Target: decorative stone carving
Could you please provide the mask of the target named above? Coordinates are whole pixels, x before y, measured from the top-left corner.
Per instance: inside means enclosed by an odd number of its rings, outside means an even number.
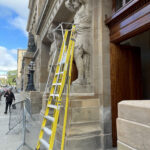
[[[87,0],[66,0],[65,4],[68,9],[73,12],[75,12],[74,21],[75,26],[76,24],[76,39],[75,46],[74,57],[78,72],[78,76],[77,80],[74,81],[73,84],[89,84],[90,82],[90,53],[91,49],[90,40],[91,32],[90,34],[91,28],[91,13],[89,9],[89,4]]]
[[[36,47],[33,34],[30,32],[29,33],[28,39],[29,37],[28,42],[28,49],[26,49],[30,52],[35,52],[36,51]]]
[[[57,62],[59,54],[61,47],[62,41],[62,37],[61,33],[57,32],[59,31],[54,31],[54,30],[56,27],[52,24],[49,29],[48,32],[47,37],[51,43],[49,55],[50,57],[48,65],[48,73],[50,70],[51,65],[55,65]],[[54,71],[54,67],[52,71],[53,73]],[[55,53],[56,51],[56,55]]]

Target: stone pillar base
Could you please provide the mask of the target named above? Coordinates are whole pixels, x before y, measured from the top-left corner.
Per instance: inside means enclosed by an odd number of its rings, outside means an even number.
[[[28,92],[21,92],[21,94],[23,97],[23,99],[29,98],[31,101],[31,113],[33,114],[40,113],[42,102],[42,100],[41,93],[36,91],[32,91]]]
[[[42,108],[40,113],[42,117],[43,116],[44,116],[47,104],[47,103],[49,96],[49,92],[45,94],[44,94],[42,98]]]
[[[70,90],[71,93],[90,93],[92,90],[92,86],[89,84],[84,84],[86,85],[82,84],[84,85],[76,84],[72,84]]]
[[[99,111],[99,99],[95,97],[94,96],[93,94],[89,93],[83,93],[79,94],[72,94],[69,99],[70,100],[68,112],[67,126],[66,137],[65,146],[65,150],[99,150],[101,147],[101,133]],[[60,150],[61,141],[61,137],[63,125],[64,110],[65,102],[65,95],[63,98],[63,102],[60,114],[59,121],[59,122],[56,135],[55,146],[54,145],[55,150]]]

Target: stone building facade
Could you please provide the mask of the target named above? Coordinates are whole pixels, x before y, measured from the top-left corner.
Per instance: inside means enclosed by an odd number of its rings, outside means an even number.
[[[49,37],[52,26],[57,26],[63,22],[70,23],[75,22],[77,31],[77,41],[74,49],[79,49],[82,51],[82,55],[85,57],[84,60],[79,60],[81,63],[77,64],[78,63],[79,53],[75,54],[75,65],[78,71],[78,76],[74,78],[80,79],[72,82],[70,99],[68,130],[67,131],[66,149],[89,149],[112,148],[111,122],[110,93],[110,84],[109,65],[107,66],[109,63],[109,31],[105,24],[105,15],[111,16],[111,1],[107,2],[97,0],[93,1],[86,1],[82,0],[79,4],[75,10],[68,5],[66,0],[52,0],[54,1],[46,0],[48,1],[40,0],[30,0],[29,5],[30,12],[27,27],[27,31],[32,33],[34,36],[36,46],[36,50],[33,54],[33,59],[35,63],[35,70],[34,83],[37,91],[43,95],[48,76],[48,66],[50,58],[49,54],[52,48],[53,43]],[[59,149],[60,138],[59,135],[61,131],[62,127],[62,122],[60,121],[57,133],[56,142],[56,149]],[[41,113],[44,113],[45,107],[45,97],[43,97],[42,104],[42,108]],[[60,116],[60,120],[62,120],[63,116],[64,115]],[[79,15],[84,14],[83,17]],[[82,63],[84,63],[83,67]]]
[[[62,23],[67,23],[63,28],[70,28],[70,23],[75,23],[76,27],[76,40],[74,58],[74,77],[71,87],[68,121],[66,135],[66,141],[65,150],[91,150],[110,149],[116,146],[117,139],[116,136],[116,119],[118,115],[117,109],[118,111],[117,103],[123,100],[148,98],[148,86],[149,80],[147,77],[149,72],[146,68],[148,67],[148,59],[146,56],[146,52],[149,57],[149,43],[148,45],[149,37],[149,6],[150,8],[149,0],[143,0],[139,1],[135,0],[124,0],[120,1],[116,0],[55,0],[29,0],[29,7],[30,11],[27,28],[27,31],[34,35],[35,51],[32,51],[32,60],[35,64],[34,82],[36,90],[35,94],[39,94],[41,98],[37,103],[36,99],[36,105],[43,107],[38,110],[43,115],[46,105],[47,93],[43,96],[49,73],[49,68],[53,54],[52,54],[55,42],[57,41],[56,45],[59,49],[59,44],[57,45],[61,40],[59,32],[52,32],[55,27]],[[55,149],[59,150],[60,137],[62,128],[63,109],[62,108],[56,138]],[[142,97],[140,80],[142,79],[145,91]],[[142,57],[140,56],[140,52],[137,46],[143,49]],[[144,42],[140,41],[140,37],[147,38]],[[141,69],[139,69],[141,60],[143,65]],[[143,72],[143,76],[141,77],[141,71]],[[56,37],[55,40],[51,37]]]

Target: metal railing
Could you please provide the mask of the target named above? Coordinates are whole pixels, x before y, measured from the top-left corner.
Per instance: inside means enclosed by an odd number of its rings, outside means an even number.
[[[10,106],[9,113],[9,131],[5,134],[7,134],[17,127],[18,126],[22,124],[22,134],[23,138],[22,143],[17,149],[18,150],[25,146],[29,149],[32,150],[32,148],[27,144],[26,143],[26,132],[28,131],[27,129],[27,125],[29,121],[31,118],[31,103],[30,99],[27,99],[20,101],[13,104],[13,105],[17,106],[15,108],[11,107]]]

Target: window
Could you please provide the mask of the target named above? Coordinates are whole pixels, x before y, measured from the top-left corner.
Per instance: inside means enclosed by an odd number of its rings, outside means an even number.
[[[132,0],[116,0],[116,10],[117,10],[124,6],[130,1]]]

